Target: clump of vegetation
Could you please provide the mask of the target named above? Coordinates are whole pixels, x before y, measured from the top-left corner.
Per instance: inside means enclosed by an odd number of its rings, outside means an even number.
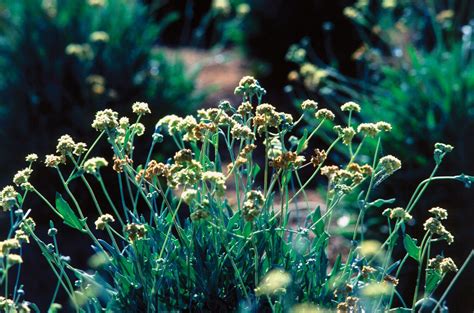
[[[432,182],[455,180],[470,186],[474,178],[466,175],[436,176],[443,159],[455,148],[447,144],[437,143],[434,150],[434,168],[430,177],[420,183],[409,202],[392,205],[396,200],[373,199],[373,191],[403,166],[401,161],[393,155],[382,155],[379,149],[382,138],[390,139],[391,125],[385,122],[355,124],[352,118],[362,108],[354,102],[343,104],[340,109],[348,116],[347,124],[335,126],[332,143],[327,147],[312,147],[322,126],[335,117],[333,112],[308,99],[301,104],[303,114],[296,118],[262,101],[266,92],[253,77],[243,77],[235,91],[243,100],[237,107],[224,100],[217,108],[199,110],[197,114],[183,117],[169,115],[159,120],[151,137],[149,153],[144,156],[134,155],[136,138],[145,134],[141,119],[152,112],[146,102],[133,103],[134,119],[122,117],[112,109],[98,111],[91,125],[99,134],[90,147],[66,134],[59,138],[55,153],[45,156],[44,165],[57,173],[64,190],[58,190],[54,201],[49,200],[30,182],[39,156],[32,154],[26,157],[27,167],[16,174],[11,185],[1,190],[0,205],[11,218],[10,232],[1,245],[3,297],[0,302],[2,308],[21,310],[35,307],[26,302],[19,290],[22,245],[31,241],[38,245],[57,279],[58,288],[64,288],[75,311],[160,311],[179,310],[304,312],[317,309],[344,312],[366,311],[373,312],[391,309],[398,303],[399,309],[417,309],[425,305],[444,307],[445,292],[440,298],[434,294],[441,281],[459,269],[450,258],[436,253],[438,245],[453,244],[454,236],[442,225],[449,212],[439,206],[428,210],[432,217],[424,222],[425,234],[419,242],[409,235],[413,210],[427,210],[416,205]],[[51,221],[48,240],[40,239],[31,216],[35,211],[26,210],[29,197],[38,197],[58,219],[88,238],[94,248],[89,270],[73,267],[71,259],[60,252],[61,234]],[[331,221],[342,213],[351,194],[357,195],[358,217],[347,226],[352,241],[349,250],[329,261],[330,239],[340,235]],[[364,215],[377,210],[385,217],[389,235],[381,242],[368,238]],[[400,274],[408,261],[418,265],[418,277],[411,299],[403,299],[397,289]],[[318,208],[310,205],[307,195],[316,178],[322,175],[327,179],[325,201]],[[83,199],[74,194],[72,186],[84,185],[95,206],[96,216],[84,216]],[[151,157],[164,141],[173,141],[178,151],[166,162],[158,162]],[[337,145],[347,149],[349,157],[342,164],[329,164],[330,156]],[[297,139],[292,131],[304,121],[304,116],[314,116],[318,122],[307,126],[303,136]],[[310,213],[298,228],[290,224],[291,217],[306,208]],[[111,147],[110,155],[94,156],[94,152],[103,142]],[[116,172],[117,180],[105,181],[103,174],[106,170]],[[404,246],[405,254],[399,261],[393,252],[399,246]],[[312,168],[310,177],[303,180],[302,170]],[[118,199],[110,196],[112,188],[121,191]],[[13,289],[9,287],[9,277],[17,277]],[[376,141],[373,152],[366,143]],[[54,294],[50,310],[57,308]],[[259,159],[256,149],[262,149],[264,155]],[[361,156],[371,153],[370,160]]]

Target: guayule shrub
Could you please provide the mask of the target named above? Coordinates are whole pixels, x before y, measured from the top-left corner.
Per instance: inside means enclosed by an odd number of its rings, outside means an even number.
[[[320,309],[346,312],[387,310],[400,302],[407,310],[430,304],[444,306],[443,299],[434,299],[434,292],[445,276],[459,269],[451,258],[434,254],[434,243],[453,243],[454,237],[443,224],[449,211],[438,207],[428,210],[432,216],[424,224],[425,234],[420,242],[407,235],[410,220],[420,198],[431,182],[441,180],[458,180],[468,185],[474,179],[470,176],[435,176],[443,158],[454,148],[450,145],[438,143],[435,150],[435,168],[429,178],[420,183],[409,202],[383,210],[389,232],[383,243],[367,237],[364,218],[367,211],[386,206],[396,200],[373,199],[372,194],[376,187],[402,168],[402,162],[396,156],[380,154],[381,138],[390,136],[391,125],[384,122],[355,125],[351,115],[360,111],[360,106],[353,102],[343,104],[341,110],[348,113],[347,124],[334,126],[333,141],[328,147],[311,147],[322,125],[335,118],[334,113],[309,100],[302,103],[303,114],[297,118],[278,110],[273,105],[261,102],[266,92],[253,77],[244,77],[234,92],[242,96],[242,103],[235,107],[225,100],[217,108],[201,109],[195,115],[183,117],[169,115],[159,120],[150,138],[150,151],[146,156],[134,155],[136,138],[146,133],[140,120],[151,111],[147,103],[137,102],[132,107],[135,118],[122,117],[110,108],[97,112],[92,124],[99,136],[90,146],[66,135],[59,138],[55,154],[47,155],[43,164],[56,172],[64,188],[58,192],[54,201],[48,199],[30,183],[38,158],[34,153],[25,157],[29,166],[15,174],[13,185],[5,187],[0,194],[0,202],[4,211],[11,214],[11,231],[1,244],[2,279],[5,289],[0,306],[20,311],[35,307],[24,300],[18,282],[11,291],[7,282],[10,272],[15,272],[22,261],[20,246],[31,241],[36,243],[47,260],[60,286],[69,296],[75,311],[146,312],[178,310],[209,311],[284,311],[303,312]],[[39,197],[56,217],[91,241],[93,248],[89,271],[74,267],[69,257],[62,255],[58,248],[61,232],[51,223],[49,242],[42,241],[35,232],[34,222],[23,209],[29,197]],[[352,245],[330,261],[329,238],[338,236],[331,219],[341,211],[349,194],[358,194],[359,217],[350,225]],[[403,299],[397,290],[401,272],[407,262],[418,264],[418,279],[411,299]],[[327,182],[326,202],[316,207],[308,201],[308,192],[321,175]],[[98,213],[88,218],[83,214],[83,199],[74,194],[71,186],[78,184],[84,185]],[[153,158],[154,153],[166,139],[176,144],[176,152],[164,163]],[[331,164],[331,153],[337,144],[348,150],[348,159],[342,164]],[[293,132],[304,120],[305,115],[314,116],[318,123],[306,126],[302,137],[294,137]],[[371,159],[361,157],[365,142],[376,140],[376,148]],[[310,212],[297,228],[289,220],[303,208]],[[111,146],[110,155],[94,156],[94,150],[100,143]],[[107,181],[102,174],[107,171],[116,172],[117,180]],[[400,261],[394,252],[395,246],[403,246],[405,254]],[[112,188],[121,191],[118,199],[112,198],[109,192]],[[303,172],[310,168],[309,177]],[[54,303],[50,310],[58,309]]]

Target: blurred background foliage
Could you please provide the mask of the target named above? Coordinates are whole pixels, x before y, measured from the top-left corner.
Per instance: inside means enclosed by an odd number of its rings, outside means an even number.
[[[0,105],[2,126],[0,136],[3,148],[11,153],[1,155],[1,169],[7,171],[12,162],[19,163],[25,154],[34,151],[38,153],[50,152],[53,146],[53,140],[63,133],[85,136],[90,132],[90,124],[95,112],[106,107],[111,107],[120,112],[127,110],[134,101],[147,101],[157,116],[172,112],[184,114],[201,102],[206,92],[196,90],[194,78],[198,72],[187,71],[182,61],[175,56],[165,55],[159,47],[161,33],[170,22],[177,18],[176,14],[169,14],[157,23],[152,19],[150,8],[139,1],[121,0],[31,0],[17,1],[1,0],[0,5]]]
[[[391,153],[398,153],[412,171],[424,166],[431,160],[431,153],[434,142],[442,140],[455,144],[457,152],[454,166],[458,169],[467,170],[472,168],[468,157],[473,151],[468,139],[474,131],[474,75],[472,22],[474,5],[468,1],[371,1],[361,0],[344,9],[344,13],[355,25],[362,43],[351,55],[358,68],[358,74],[354,77],[346,75],[338,67],[338,59],[331,59],[326,62],[315,53],[309,40],[304,38],[299,44],[291,46],[287,55],[288,59],[299,66],[289,74],[289,79],[295,83],[295,96],[299,98],[314,96],[319,98],[330,107],[336,107],[349,100],[359,101],[363,108],[360,121],[369,122],[383,118],[393,124],[392,140],[384,146]]]

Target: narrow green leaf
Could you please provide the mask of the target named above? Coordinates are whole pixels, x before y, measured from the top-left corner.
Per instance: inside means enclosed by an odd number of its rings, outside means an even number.
[[[255,164],[252,169],[252,177],[255,178],[256,178],[256,177],[260,171],[261,169],[259,165],[257,164]]]
[[[304,132],[302,138],[300,139],[297,147],[296,152],[298,154],[304,150],[305,148],[305,143],[306,141],[308,136],[308,132],[306,128],[305,127]]]
[[[325,226],[324,221],[324,219],[321,219],[321,210],[319,205],[314,212],[312,217],[313,221],[315,224],[313,228],[316,235],[319,236],[323,234]]]
[[[61,194],[57,193],[56,194],[56,208],[61,215],[65,224],[71,227],[79,230],[82,232],[86,232],[85,227],[86,223],[85,220],[87,219],[79,219],[69,205],[63,198]]]
[[[418,263],[419,261],[419,257],[420,247],[417,246],[415,240],[412,238],[407,234],[404,236],[404,240],[403,240],[405,248],[410,257],[411,257],[417,261]]]
[[[249,237],[252,232],[252,223],[248,222],[246,222],[244,226],[243,233],[243,234],[245,237]]]

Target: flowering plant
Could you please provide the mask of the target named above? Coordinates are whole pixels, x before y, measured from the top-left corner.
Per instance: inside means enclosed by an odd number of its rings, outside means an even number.
[[[28,167],[15,174],[12,186],[5,187],[0,194],[0,206],[11,215],[11,229],[6,239],[1,242],[2,277],[5,293],[0,302],[1,308],[26,312],[33,308],[18,291],[18,280],[13,290],[9,288],[8,276],[22,260],[20,245],[33,241],[39,246],[58,282],[69,296],[75,311],[130,311],[151,312],[167,310],[240,311],[262,310],[304,312],[308,310],[337,310],[341,312],[390,310],[397,302],[402,307],[416,310],[426,305],[443,306],[444,295],[437,300],[433,296],[442,279],[458,269],[450,258],[432,253],[434,243],[442,241],[452,244],[454,237],[441,223],[449,214],[443,208],[431,208],[432,217],[425,222],[425,237],[418,242],[408,235],[408,222],[426,188],[434,181],[457,180],[469,185],[474,179],[470,176],[435,176],[445,156],[454,148],[437,142],[434,152],[435,167],[430,177],[420,183],[409,202],[402,207],[387,208],[383,211],[389,231],[386,240],[380,242],[367,238],[364,217],[367,212],[389,205],[396,200],[372,199],[373,190],[402,167],[401,161],[390,155],[382,156],[378,148],[392,126],[384,122],[354,125],[351,116],[361,109],[357,103],[346,103],[341,108],[348,116],[347,124],[335,127],[333,142],[326,148],[319,147],[307,154],[322,124],[335,118],[333,113],[309,99],[301,104],[304,114],[296,119],[261,101],[266,92],[253,77],[243,77],[235,91],[243,100],[236,108],[225,100],[216,108],[198,110],[197,116],[167,116],[159,120],[152,135],[149,152],[144,159],[134,153],[136,138],[146,133],[140,119],[151,111],[145,102],[134,103],[132,109],[137,117],[133,122],[110,109],[98,111],[91,126],[100,133],[90,147],[64,134],[58,141],[55,154],[46,156],[45,165],[56,171],[64,188],[53,201],[46,198],[30,181],[38,157],[34,154],[26,156]],[[90,270],[75,268],[57,247],[61,237],[52,222],[48,234],[52,240],[44,241],[36,232],[30,209],[25,212],[25,204],[30,196],[39,197],[55,216],[90,240],[94,247]],[[348,194],[358,194],[359,216],[350,226],[352,240],[348,251],[336,251],[337,256],[331,256],[331,240],[339,235],[331,220],[339,216]],[[418,263],[418,280],[410,303],[397,292],[399,276],[406,262]],[[84,185],[94,204],[98,216],[94,223],[83,214],[83,200],[73,193],[74,184]],[[324,202],[317,206],[307,198],[310,188],[320,174],[328,180]],[[165,139],[176,143],[177,151],[166,163],[153,160],[153,152]],[[331,152],[337,144],[349,150],[349,158],[341,165],[331,164]],[[293,137],[292,132],[304,120],[303,115],[314,115],[319,123],[306,126],[302,138]],[[361,158],[365,141],[377,141],[372,160]],[[92,157],[94,150],[104,140],[111,148],[111,155]],[[298,227],[292,225],[292,218],[304,210],[309,212]],[[117,184],[104,180],[104,171],[116,171]],[[394,248],[402,244],[405,252],[401,260],[395,260]],[[118,188],[121,196],[114,200],[110,195],[110,188]],[[57,310],[54,294],[50,310]],[[355,136],[361,136],[359,144],[352,144]],[[311,169],[309,177],[305,177],[304,169]]]

